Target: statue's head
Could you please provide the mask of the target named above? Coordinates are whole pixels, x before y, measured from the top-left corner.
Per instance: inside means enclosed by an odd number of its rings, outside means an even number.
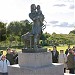
[[[34,4],[31,5],[31,10],[36,10],[36,5]]]
[[[37,5],[37,10],[40,10],[40,5]]]

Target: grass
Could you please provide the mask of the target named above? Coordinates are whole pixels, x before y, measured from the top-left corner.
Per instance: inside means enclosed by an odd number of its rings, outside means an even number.
[[[57,46],[57,50],[60,52],[61,49],[64,50],[65,53],[65,50],[69,47],[66,45],[62,46],[64,45],[60,46]],[[44,48],[50,49],[53,50],[52,46],[45,46]],[[17,52],[21,51],[21,49],[17,49],[16,48]],[[6,55],[6,50],[5,51],[4,49],[3,54]],[[74,46],[75,46],[75,45],[72,45],[71,44],[71,48]],[[12,49],[14,49],[13,47]]]
[[[60,50],[64,50],[64,53],[65,51],[68,47],[68,45],[63,45],[65,46],[61,45],[63,46],[57,46],[57,49],[60,53]],[[45,46],[44,48],[50,49],[53,50],[52,46]],[[75,45],[73,45],[69,46],[72,48],[74,46],[75,46]]]

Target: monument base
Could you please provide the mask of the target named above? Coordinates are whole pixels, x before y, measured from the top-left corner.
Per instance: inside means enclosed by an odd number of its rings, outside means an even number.
[[[19,65],[16,65],[8,66],[8,75],[64,75],[64,68],[63,64],[57,64],[59,63],[52,64],[52,56],[51,52],[38,52],[40,53],[36,52],[38,53],[20,53],[18,54],[19,60]]]
[[[41,52],[37,53],[18,53],[18,61],[20,66],[31,67],[35,67],[33,68],[40,67],[52,64],[52,57],[51,52]]]
[[[31,67],[21,67],[18,65],[16,65],[8,66],[8,75],[64,75],[64,72],[63,65],[59,64],[51,64],[49,65],[48,65],[40,67],[35,67],[37,68]]]
[[[47,48],[38,48],[35,50],[32,48],[23,48],[22,51],[22,53],[36,53],[43,52],[47,52]]]

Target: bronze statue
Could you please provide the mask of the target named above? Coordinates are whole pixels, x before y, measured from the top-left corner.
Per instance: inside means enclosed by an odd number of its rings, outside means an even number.
[[[32,29],[32,33],[34,37],[34,49],[36,49],[39,43],[39,40],[42,33],[42,29],[44,18],[44,14],[43,16],[42,12],[40,8],[40,5],[37,5],[37,8],[35,4],[32,4],[31,7],[31,14],[30,12],[29,17],[32,19],[33,23]]]
[[[32,4],[31,7],[31,13],[29,13],[30,20],[31,18],[33,22],[32,29],[32,31],[27,33],[23,35],[22,34],[22,38],[23,40],[27,40],[28,41],[29,40],[29,42],[28,43],[30,42],[29,46],[30,44],[30,48],[32,48],[31,44],[32,46],[32,42],[33,42],[33,46],[34,50],[37,50],[39,43],[40,37],[42,33],[42,30],[45,25],[43,23],[44,19],[44,15],[43,15],[41,10],[40,5],[37,5],[37,8],[35,4]],[[25,41],[25,44],[27,44],[26,41]],[[32,39],[33,37],[33,41]],[[28,45],[26,45],[26,46],[27,46]],[[29,39],[28,39],[28,38],[29,38]]]

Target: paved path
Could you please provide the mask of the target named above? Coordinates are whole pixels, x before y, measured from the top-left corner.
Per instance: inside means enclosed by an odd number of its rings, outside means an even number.
[[[64,73],[66,74],[63,75],[75,75],[75,74]]]

